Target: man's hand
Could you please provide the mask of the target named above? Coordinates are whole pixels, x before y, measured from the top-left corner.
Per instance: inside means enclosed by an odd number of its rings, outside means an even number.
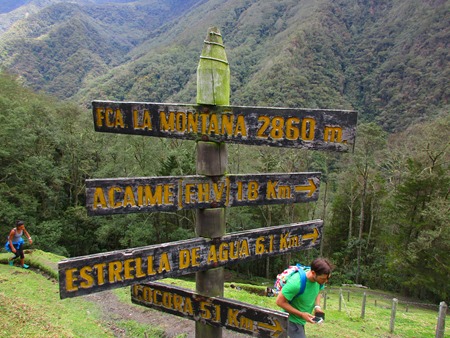
[[[302,312],[302,315],[301,315],[303,319],[306,319],[304,320],[310,323],[316,323],[313,321],[314,315],[310,315],[312,314],[306,312]]]

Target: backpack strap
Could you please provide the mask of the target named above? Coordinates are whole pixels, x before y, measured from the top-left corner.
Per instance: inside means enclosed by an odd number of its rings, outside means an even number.
[[[292,301],[297,297],[304,293],[306,286],[306,273],[304,269],[303,268],[299,268],[297,272],[299,273],[300,279],[300,288],[298,293],[293,297],[291,301]]]
[[[299,271],[300,275],[300,290],[298,294],[299,295],[303,294],[305,290],[306,286],[306,273],[304,269],[300,269]]]
[[[304,293],[306,286],[306,273],[304,269],[302,268],[301,267],[298,271],[298,272],[300,276],[300,288],[298,294],[294,297],[296,297]]]

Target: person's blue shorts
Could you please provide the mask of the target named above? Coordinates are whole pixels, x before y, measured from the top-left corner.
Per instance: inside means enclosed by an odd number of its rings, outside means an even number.
[[[23,243],[24,243],[23,239],[20,239],[22,240],[17,243],[13,243],[13,247],[14,246],[16,250],[19,250]],[[5,245],[5,247],[6,251],[11,252],[12,252],[9,244],[9,241],[7,241]]]

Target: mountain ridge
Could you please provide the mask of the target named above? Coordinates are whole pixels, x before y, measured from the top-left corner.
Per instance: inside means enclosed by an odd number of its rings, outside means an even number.
[[[0,35],[0,59],[4,69],[22,77],[25,84],[37,90],[43,90],[64,99],[73,99],[86,106],[94,99],[194,102],[196,93],[196,68],[204,37],[209,26],[218,26],[223,36],[232,74],[232,104],[259,105],[359,110],[362,120],[375,121],[390,131],[401,130],[412,124],[448,111],[449,86],[448,47],[450,31],[450,5],[444,1],[360,1],[338,0],[302,1],[286,0],[261,2],[253,0],[207,1],[145,1],[106,3],[102,1],[80,1],[76,3],[54,0],[46,0],[51,4],[15,23]],[[27,32],[35,32],[38,24],[42,31],[52,27],[46,34],[22,36]],[[0,27],[4,27],[5,14],[0,15]],[[63,13],[69,18],[65,22],[59,19]],[[51,26],[50,13],[57,19]],[[35,0],[15,11],[39,2]],[[76,45],[77,39],[85,43]]]

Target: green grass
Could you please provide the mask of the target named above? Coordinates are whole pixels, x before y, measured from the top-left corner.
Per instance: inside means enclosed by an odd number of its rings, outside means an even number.
[[[72,299],[63,302],[59,300],[58,284],[37,273],[27,270],[1,264],[0,269],[0,337],[112,337],[97,319],[96,309],[81,299]]]
[[[0,282],[0,337],[113,337],[107,328],[98,320],[99,316],[95,307],[82,299],[70,299],[66,301],[59,301],[59,288],[56,277],[57,262],[63,258],[37,250],[35,251],[25,251],[26,263],[37,269],[41,270],[44,274],[7,265],[7,258],[11,256],[11,253],[0,254]]]
[[[26,252],[26,263],[31,265],[33,269],[39,269],[46,274],[18,268],[17,263],[15,267],[7,266],[7,259],[12,254],[0,253],[0,295],[0,337],[74,337],[99,338],[114,337],[113,332],[109,329],[108,325],[100,320],[101,315],[96,305],[81,298],[59,299],[59,287],[56,281],[57,273],[57,263],[62,257],[36,250]],[[114,324],[125,331],[128,337],[143,337],[145,332],[149,338],[159,338],[162,334],[162,330],[141,325],[133,321],[119,321]]]
[[[102,321],[100,311],[95,304],[80,297],[59,300],[59,288],[56,278],[57,263],[62,257],[36,250],[26,252],[26,263],[45,272],[44,274],[7,265],[7,259],[11,254],[0,253],[0,308],[0,337],[114,337],[107,323]],[[351,288],[349,301],[345,290],[340,312],[339,309],[339,289],[327,287],[326,322],[321,325],[307,325],[308,338],[322,337],[391,337],[434,337],[438,314],[438,305],[431,311],[410,304],[406,312],[405,303],[400,302],[397,306],[397,311],[394,329],[394,333],[390,333],[390,323],[392,299],[395,295],[373,294],[367,291],[365,318],[361,319],[362,289]],[[224,297],[266,308],[279,310],[275,303],[275,298],[262,296],[266,287],[272,281],[256,280],[251,282],[235,279],[240,291],[230,287],[230,283],[225,283]],[[160,338],[163,330],[128,320],[114,322],[115,326],[126,332],[126,337],[143,337],[146,333],[149,338]],[[162,282],[194,290],[196,282],[187,278],[181,279],[166,279]],[[130,287],[113,290],[122,303],[131,304]],[[447,320],[446,336],[450,336],[449,321]],[[185,337],[181,334],[178,338]]]

